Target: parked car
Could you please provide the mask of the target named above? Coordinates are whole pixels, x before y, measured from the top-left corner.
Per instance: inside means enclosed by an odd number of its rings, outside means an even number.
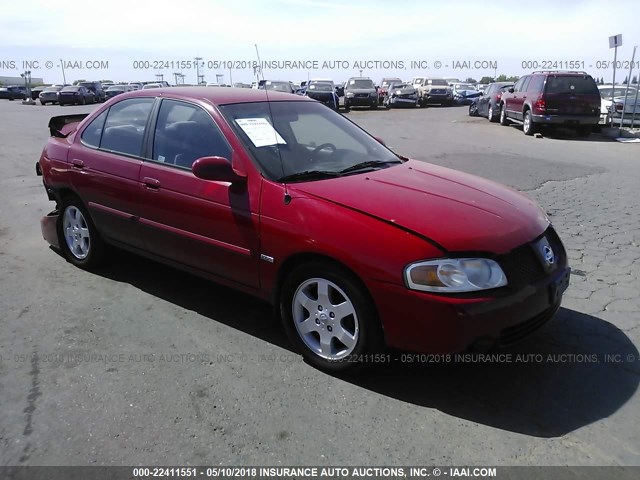
[[[42,106],[48,103],[57,104],[59,100],[59,93],[63,86],[57,85],[53,85],[45,88],[39,95],[39,100]]]
[[[58,93],[58,102],[60,106],[69,105],[83,105],[91,103],[95,103],[96,99],[94,93],[81,85],[77,85],[73,86],[64,86]]]
[[[118,246],[265,299],[277,308],[288,336],[309,363],[324,370],[345,370],[362,364],[385,345],[419,352],[446,353],[462,351],[477,345],[510,344],[540,327],[558,311],[570,272],[564,247],[545,214],[530,198],[491,181],[396,154],[345,117],[307,98],[273,91],[267,103],[262,92],[246,89],[203,89],[198,87],[166,89],[160,97],[144,90],[121,95],[87,115],[54,116],[48,124],[51,134],[36,166],[50,200],[56,201],[56,209],[40,221],[44,239],[60,249],[70,263],[84,269],[97,268],[108,246]]]
[[[514,82],[496,82],[489,84],[481,96],[476,98],[474,102],[469,107],[469,115],[474,116],[479,115],[487,118],[492,122],[496,122],[499,117],[502,94],[514,86]]]
[[[598,124],[600,116],[601,97],[594,79],[585,72],[551,71],[540,71],[524,76],[517,81],[514,86],[502,94],[500,105],[500,122],[503,126],[514,122],[523,125],[523,131],[525,135],[533,135],[540,126],[560,126],[574,128],[581,137],[590,135],[594,126]]]
[[[347,110],[355,106],[367,106],[375,110],[378,106],[378,94],[373,82],[369,77],[353,77],[348,80],[345,85],[344,92],[345,98],[344,105]]]
[[[615,90],[612,84],[608,85],[598,85],[598,89],[601,97],[600,119],[599,124],[607,124],[612,103],[614,98],[617,97],[624,99],[627,89],[627,85],[616,85]],[[628,95],[634,99],[637,89],[636,87],[630,85]]]
[[[161,84],[157,83],[147,83],[142,86],[142,90],[153,89],[161,88],[163,87]]]
[[[431,104],[439,104],[445,106],[450,106],[453,102],[453,95],[452,90],[446,79],[440,78],[416,77],[411,82],[418,92],[421,107]]]
[[[132,87],[133,90],[140,90],[144,87],[143,83],[139,82],[129,82],[129,84],[128,85]]]
[[[417,107],[419,104],[418,93],[411,83],[394,83],[392,82],[387,85],[388,90],[384,100],[384,106],[391,108],[400,106]]]
[[[38,100],[40,93],[48,86],[39,86],[31,88],[31,99],[34,100]]]
[[[480,97],[480,91],[476,89],[474,85],[466,83],[454,83],[451,85],[453,98],[453,102],[458,105],[469,105],[473,103],[476,98]]]
[[[85,82],[81,82],[77,85],[83,86],[93,93],[96,101],[98,102],[102,102],[106,101],[106,93],[100,81],[87,81]]]
[[[393,83],[400,84],[404,82],[400,78],[394,77],[386,77],[382,79],[378,89],[378,94],[379,104],[385,104],[385,100],[389,87]]]
[[[339,98],[336,93],[334,84],[330,81],[314,81],[309,83],[306,89],[305,95],[326,105],[335,110],[339,110]]]
[[[292,82],[284,81],[265,80],[261,80],[258,84],[258,89],[264,90],[264,89],[268,90],[272,90],[287,93],[295,93]]]
[[[122,84],[123,85],[114,85],[108,88],[106,92],[106,98],[108,99],[113,98],[113,97],[130,91],[134,91],[134,86],[130,85],[126,85]]]
[[[11,101],[18,99],[22,99],[22,100],[26,99],[27,95],[27,90],[25,86],[9,86],[5,87],[0,87],[0,99],[7,99]]]
[[[636,97],[636,92],[634,91],[633,95],[629,94],[627,98],[623,96],[619,97],[614,97],[613,103],[609,108],[609,117],[614,125],[631,126],[640,126],[640,97]],[[622,116],[624,110],[624,118]]]

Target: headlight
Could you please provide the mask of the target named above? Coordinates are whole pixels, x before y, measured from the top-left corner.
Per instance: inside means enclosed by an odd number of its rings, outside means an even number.
[[[409,289],[433,292],[467,292],[491,289],[507,285],[507,279],[500,266],[494,260],[481,258],[462,258],[458,259],[442,259],[419,262],[409,265],[405,270],[405,280]]]
[[[354,93],[350,92],[348,92],[347,94],[346,92],[346,97],[350,97],[348,98],[354,97]]]

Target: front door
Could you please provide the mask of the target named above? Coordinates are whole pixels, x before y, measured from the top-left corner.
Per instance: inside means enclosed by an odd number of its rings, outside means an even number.
[[[151,151],[142,165],[139,178],[140,200],[140,221],[146,249],[154,254],[244,285],[258,287],[258,221],[249,208],[249,196],[247,186],[199,179],[191,172],[191,166],[196,159],[206,156],[219,156],[232,160],[233,151],[209,113],[198,105],[171,99],[163,99],[158,111]]]

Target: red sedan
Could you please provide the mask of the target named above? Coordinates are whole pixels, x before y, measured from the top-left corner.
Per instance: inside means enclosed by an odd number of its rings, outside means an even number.
[[[115,97],[87,116],[69,115],[50,119],[51,136],[37,165],[49,198],[57,204],[56,210],[42,220],[43,237],[60,248],[71,263],[87,270],[98,265],[108,245],[126,249],[266,299],[278,307],[289,338],[312,365],[329,370],[345,370],[367,360],[384,345],[408,350],[438,353],[463,351],[472,347],[511,343],[541,326],[557,311],[570,277],[565,250],[543,211],[528,197],[491,181],[399,156],[340,114],[308,98],[264,90],[184,88],[135,91]]]

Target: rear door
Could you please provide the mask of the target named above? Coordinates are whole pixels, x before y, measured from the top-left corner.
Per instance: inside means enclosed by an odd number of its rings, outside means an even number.
[[[139,174],[140,208],[140,221],[146,249],[156,255],[247,286],[258,287],[258,230],[257,217],[252,218],[247,186],[199,179],[191,172],[191,166],[196,159],[206,156],[219,156],[232,160],[234,152],[210,114],[200,106],[185,101],[163,99],[158,111],[150,155],[143,164]]]
[[[138,198],[139,194],[138,181],[142,160],[143,144],[149,118],[155,98],[131,98],[114,104],[103,112],[82,130],[70,150],[69,157],[72,167],[72,183],[88,208],[96,226],[102,235],[113,241],[136,247],[142,247],[142,241],[137,221],[139,210]]]
[[[546,110],[548,114],[555,115],[590,116],[599,116],[600,111],[601,99],[596,83],[590,75],[549,75],[546,80],[545,91]]]

